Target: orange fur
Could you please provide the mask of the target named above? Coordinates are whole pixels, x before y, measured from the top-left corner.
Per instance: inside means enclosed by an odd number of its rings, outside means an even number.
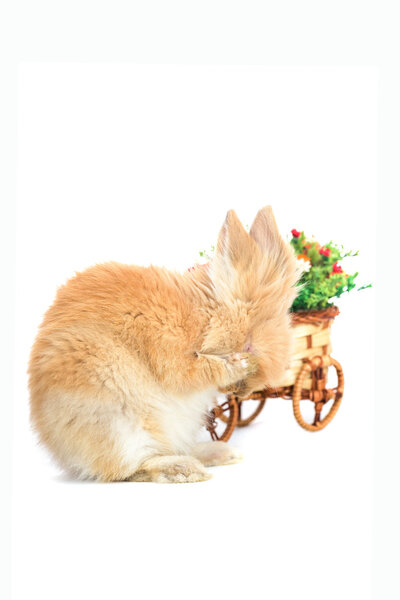
[[[209,401],[217,390],[234,390],[244,396],[256,388],[278,384],[289,359],[291,338],[289,309],[295,296],[295,285],[298,278],[297,263],[291,248],[280,237],[270,207],[265,207],[258,214],[248,235],[233,210],[229,212],[220,233],[215,257],[209,266],[182,275],[152,266],[148,268],[111,263],[94,266],[75,276],[59,289],[55,301],[46,313],[32,350],[29,368],[32,422],[42,441],[64,467],[71,469],[81,476],[105,481],[131,479],[162,481],[196,481],[209,478],[197,459],[193,458],[196,429],[200,427]]]

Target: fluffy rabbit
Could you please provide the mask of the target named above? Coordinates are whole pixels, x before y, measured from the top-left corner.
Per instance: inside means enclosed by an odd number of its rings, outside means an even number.
[[[128,266],[113,262],[92,267],[76,275],[58,290],[56,299],[45,315],[31,353],[29,372],[32,423],[40,438],[62,466],[80,477],[108,481],[127,480],[169,482],[192,482],[210,479],[206,466],[236,462],[239,455],[223,442],[196,443],[196,438],[217,391],[234,391],[243,398],[255,389],[277,385],[289,360],[291,341],[289,309],[295,297],[298,272],[293,251],[280,236],[270,207],[264,207],[257,215],[248,234],[233,211],[229,211],[219,235],[215,257],[207,266],[181,275],[163,268]]]

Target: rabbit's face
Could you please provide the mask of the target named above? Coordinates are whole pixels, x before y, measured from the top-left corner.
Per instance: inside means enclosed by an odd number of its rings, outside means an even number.
[[[257,357],[258,367],[256,373],[249,377],[246,381],[246,385],[241,395],[249,394],[254,391],[262,389],[266,387],[276,387],[280,385],[285,371],[289,365],[292,345],[292,331],[290,325],[290,319],[284,316],[280,318],[267,320],[263,323],[258,323],[251,331],[248,342],[243,347],[249,348],[249,352]]]
[[[256,373],[243,382],[242,398],[253,390],[278,386],[289,363],[292,343],[292,334],[289,311],[296,294],[296,284],[300,275],[293,249],[281,238],[270,207],[266,207],[258,213],[249,233],[245,230],[234,212],[230,211],[219,236],[216,254],[211,266],[210,273],[217,297],[235,313],[239,304],[247,316],[241,319],[244,336],[237,339],[238,350],[257,355],[259,367]]]

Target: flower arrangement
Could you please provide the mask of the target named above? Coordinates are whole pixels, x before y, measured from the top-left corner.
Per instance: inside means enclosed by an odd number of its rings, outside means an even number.
[[[356,287],[355,280],[359,273],[350,274],[345,272],[339,263],[347,257],[354,257],[358,255],[358,251],[345,251],[343,247],[332,242],[322,245],[312,237],[308,238],[303,231],[292,229],[290,243],[294,249],[303,271],[298,284],[300,288],[299,293],[291,307],[292,312],[321,310],[333,305],[332,299],[340,297],[345,292],[349,292]],[[199,252],[201,259],[207,262],[211,260],[216,248],[212,246],[209,252],[204,250]],[[373,286],[369,284],[358,288],[359,291]]]
[[[349,292],[356,287],[355,280],[359,273],[350,274],[345,272],[339,262],[348,257],[358,256],[358,251],[345,251],[343,247],[332,242],[322,245],[313,238],[307,238],[303,231],[292,229],[290,243],[294,249],[298,260],[302,262],[303,272],[299,282],[300,290],[292,306],[292,311],[319,310],[332,306],[331,299],[340,297],[345,292]],[[361,290],[372,286],[370,284],[357,289]]]

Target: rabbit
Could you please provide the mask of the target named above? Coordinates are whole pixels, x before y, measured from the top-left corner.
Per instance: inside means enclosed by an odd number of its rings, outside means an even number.
[[[243,398],[256,389],[278,385],[290,357],[292,335],[289,310],[295,297],[299,273],[294,251],[280,236],[271,207],[267,206],[259,211],[248,234],[233,210],[229,211],[219,234],[214,258],[205,266],[180,274],[163,268],[132,266],[111,262],[93,266],[75,276],[59,288],[53,305],[47,310],[32,349],[28,368],[31,422],[40,442],[48,448],[58,464],[78,478],[102,481],[198,482],[210,479],[209,466],[239,462],[240,454],[224,442],[195,442],[217,392],[234,393]]]

